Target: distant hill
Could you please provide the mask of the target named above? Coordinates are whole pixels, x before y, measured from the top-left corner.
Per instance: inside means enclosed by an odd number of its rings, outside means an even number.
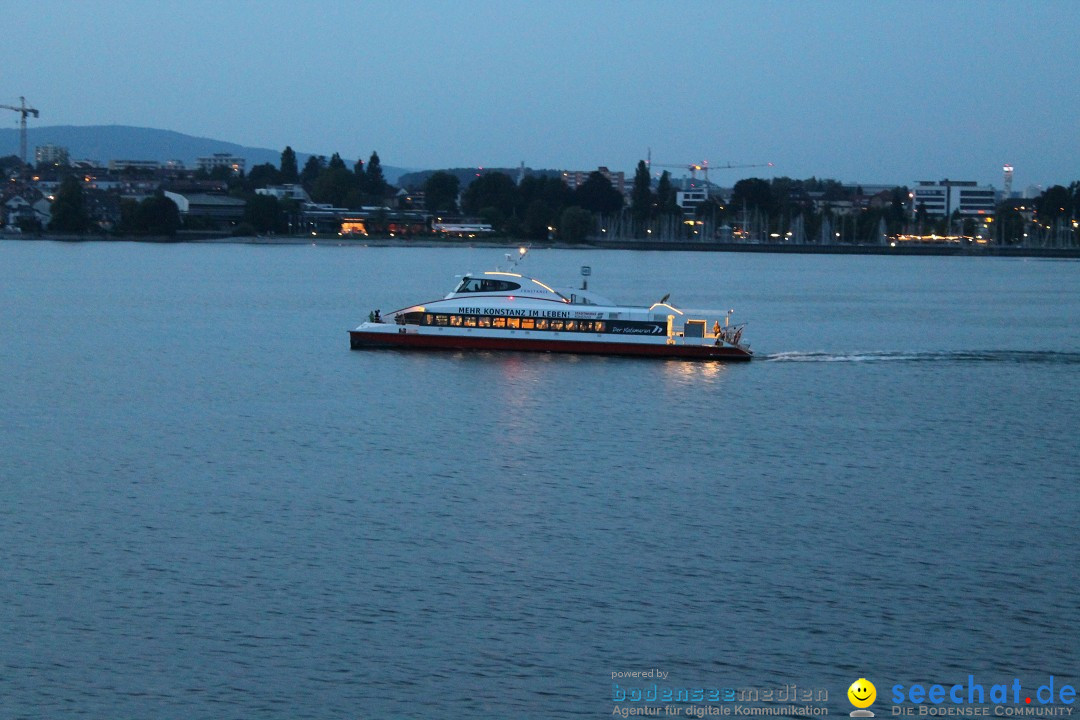
[[[428,170],[408,172],[401,174],[395,184],[408,189],[420,189],[431,175],[437,172],[445,172],[457,176],[461,188],[466,188],[477,178],[484,174],[498,172],[505,174],[516,180],[521,168],[449,168],[441,170]],[[563,174],[561,170],[525,168],[525,174],[531,176],[559,177]]]
[[[265,163],[279,164],[282,148],[276,149],[249,147],[230,142],[193,136],[173,131],[120,125],[101,126],[52,126],[28,128],[27,136],[28,152],[32,157],[35,146],[49,144],[67,147],[72,160],[92,159],[106,165],[112,159],[155,160],[159,161],[182,160],[188,168],[195,168],[196,158],[217,153],[229,153],[246,159],[248,168]],[[0,129],[0,156],[19,153],[19,129]],[[399,176],[410,170],[385,165],[381,167],[389,183],[396,184]],[[310,154],[295,148],[301,168]],[[347,160],[351,166],[355,159]],[[332,151],[320,154],[331,155]]]

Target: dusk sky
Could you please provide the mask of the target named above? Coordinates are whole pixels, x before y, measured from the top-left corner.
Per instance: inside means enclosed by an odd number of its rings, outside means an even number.
[[[0,0],[5,29],[0,104],[17,104],[20,94],[42,114],[31,126],[118,124],[166,129],[248,145],[356,158],[378,151],[384,164],[409,168],[527,165],[534,168],[588,169],[603,165],[630,173],[651,147],[654,164],[775,162],[775,168],[716,171],[710,178],[721,183],[748,176],[832,177],[848,182],[909,184],[919,179],[974,179],[1000,187],[1003,162],[1015,165],[1014,189],[1080,180],[1080,3],[1073,0],[1029,2],[847,2],[657,2],[577,0],[570,2],[248,2],[50,1]],[[7,112],[4,121],[14,128],[19,116]]]

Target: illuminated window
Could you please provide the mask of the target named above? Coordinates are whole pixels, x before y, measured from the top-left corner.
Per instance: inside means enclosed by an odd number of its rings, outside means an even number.
[[[477,327],[477,318],[473,316],[466,316],[464,319],[464,327]]]
[[[551,330],[558,331],[562,330],[564,324],[562,320],[551,320],[550,325]]]
[[[448,325],[448,316],[440,314],[435,316],[436,325],[440,326],[444,326]]]
[[[492,317],[479,317],[477,320],[477,327],[491,327],[492,323]]]
[[[603,332],[604,330],[604,323],[600,321],[596,322],[594,328],[596,332]]]
[[[520,328],[520,319],[516,317],[506,318],[506,323],[507,327],[512,328]]]
[[[434,323],[433,315],[431,314],[424,315],[424,320],[423,324],[428,325],[433,325]]]
[[[450,318],[450,325],[453,326],[460,327],[462,324],[462,317],[458,315],[451,315]]]
[[[579,330],[586,332],[592,332],[592,321],[581,321],[579,325]]]
[[[507,320],[505,317],[496,317],[492,319],[492,326],[496,328],[505,328]]]
[[[567,320],[565,323],[565,330],[570,331],[577,331],[577,321],[573,320]]]
[[[549,321],[546,319],[537,319],[535,324],[535,328],[539,330],[544,330],[548,329],[549,325]]]
[[[525,318],[521,320],[521,329],[534,329],[535,325],[534,319],[530,318]]]

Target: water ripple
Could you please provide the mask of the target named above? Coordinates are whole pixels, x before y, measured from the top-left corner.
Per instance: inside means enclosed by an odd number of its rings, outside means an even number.
[[[1080,363],[1080,353],[1052,351],[990,350],[982,351],[907,352],[903,351],[818,352],[791,351],[770,354],[760,357],[761,362],[850,362],[854,363],[877,362],[903,362],[910,363],[933,362],[964,363],[1012,363],[1016,364],[1033,363],[1071,365]]]

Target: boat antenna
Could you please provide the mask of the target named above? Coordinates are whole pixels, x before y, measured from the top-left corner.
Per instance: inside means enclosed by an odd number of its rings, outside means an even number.
[[[513,271],[518,263],[524,259],[528,252],[531,246],[529,247],[523,246],[518,248],[518,254],[516,258],[510,253],[505,254],[506,259],[510,263],[509,270]]]
[[[659,302],[661,304],[663,304],[667,302],[670,297],[670,293],[668,293],[663,296]]]

